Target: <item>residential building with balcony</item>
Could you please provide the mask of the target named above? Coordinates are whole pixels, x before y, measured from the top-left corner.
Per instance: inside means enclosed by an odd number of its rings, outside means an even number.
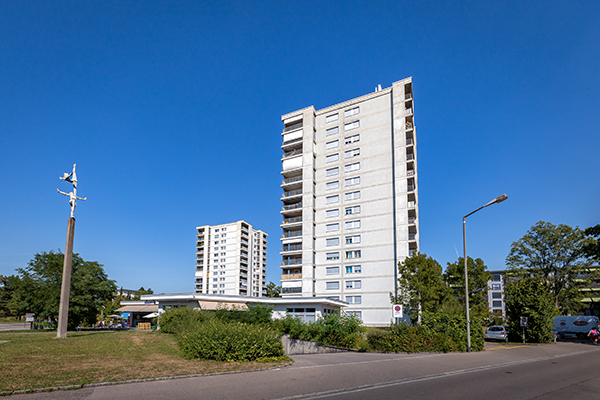
[[[197,227],[195,285],[195,293],[204,294],[237,295],[243,296],[260,297],[266,296],[267,234],[263,231],[255,229],[244,220],[231,223],[211,226],[207,225]]]
[[[282,297],[326,297],[350,303],[346,310],[362,319],[366,326],[386,326],[392,319],[392,306],[389,294],[395,292],[397,280],[397,264],[419,248],[419,226],[416,136],[412,79],[407,78],[384,89],[319,110],[311,106],[282,116],[282,201],[281,271]]]

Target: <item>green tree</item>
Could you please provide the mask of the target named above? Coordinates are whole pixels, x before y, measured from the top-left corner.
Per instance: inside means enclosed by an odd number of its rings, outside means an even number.
[[[506,274],[510,277],[520,278],[532,276],[539,278],[552,294],[555,308],[559,309],[562,316],[578,312],[583,306],[580,301],[583,296],[578,288],[587,284],[581,278],[590,262],[584,258],[583,247],[592,242],[591,238],[586,238],[584,232],[578,228],[572,228],[563,224],[556,226],[547,222],[539,221],[520,239],[512,244],[509,254],[506,259],[508,269]]]
[[[24,291],[21,279],[17,275],[5,276],[0,275],[0,316],[13,316],[18,319],[26,313],[26,303],[23,295]]]
[[[415,252],[412,256],[407,258],[398,264],[398,297],[390,296],[393,303],[401,304],[409,308],[412,322],[421,323],[421,316],[423,312],[434,312],[440,309],[443,304],[452,299],[452,291],[446,284],[443,278],[443,270],[439,263],[434,259],[426,255]]]
[[[543,343],[552,341],[552,334],[554,310],[553,294],[548,289],[541,277],[526,277],[528,278],[516,279],[508,282],[505,287],[505,299],[510,332],[515,335],[515,339],[521,336],[522,330],[520,326],[520,317],[528,317],[528,325],[525,329],[525,336],[527,341]]]
[[[135,293],[135,295],[130,299],[133,300],[140,300],[142,295],[154,294],[153,290],[151,288],[145,289],[144,287],[140,287]]]
[[[488,281],[492,280],[492,275],[488,270],[482,259],[478,258],[474,260],[470,257],[467,257],[467,269],[469,285],[469,304],[471,312],[475,313],[480,317],[487,317],[489,313],[487,298],[488,288]],[[446,272],[446,280],[448,284],[454,291],[454,293],[461,303],[465,303],[464,259],[464,258],[459,257],[456,263],[447,263]]]
[[[583,252],[585,256],[597,262],[600,262],[600,224],[592,227],[586,228],[584,232],[586,236],[593,238],[591,241],[583,246]]]
[[[112,299],[117,289],[114,281],[108,278],[101,264],[97,262],[84,261],[78,254],[74,253],[72,260],[72,273],[70,293],[68,322],[70,329],[82,323],[93,324],[102,307],[106,301]],[[46,318],[57,319],[58,315],[64,254],[51,251],[36,254],[27,267],[17,269],[21,280],[27,311],[35,313],[37,318]]]
[[[265,297],[280,297],[281,290],[281,286],[277,286],[274,282],[269,282],[266,286],[267,296]]]

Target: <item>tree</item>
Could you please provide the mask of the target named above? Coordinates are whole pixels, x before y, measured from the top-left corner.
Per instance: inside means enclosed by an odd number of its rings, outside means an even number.
[[[417,311],[411,314],[412,322],[421,323],[422,312],[435,312],[447,301],[452,298],[452,292],[443,279],[442,268],[436,260],[426,255],[415,252],[414,254],[398,264],[398,297],[391,296],[392,302],[405,305],[411,310]]]
[[[151,288],[145,289],[144,287],[140,287],[135,293],[135,295],[130,299],[133,300],[140,300],[142,295],[154,294],[153,290]]]
[[[487,317],[489,312],[487,300],[488,286],[488,282],[492,279],[492,275],[488,270],[482,259],[478,258],[474,260],[470,257],[467,257],[467,268],[469,287],[469,304],[470,308],[481,317]],[[464,259],[463,257],[459,257],[456,263],[447,263],[446,272],[446,281],[453,290],[460,302],[465,303]]]
[[[507,275],[517,278],[536,277],[547,287],[553,298],[555,308],[559,309],[561,314],[565,315],[579,311],[582,307],[581,301],[582,295],[577,286],[586,285],[581,279],[583,273],[590,262],[584,259],[583,247],[591,242],[591,238],[586,238],[583,231],[578,228],[572,228],[563,224],[556,226],[548,222],[540,221],[529,229],[527,233],[520,239],[512,244],[509,254],[506,259],[508,267]]]
[[[525,329],[526,340],[532,342],[548,342],[552,340],[552,333],[554,310],[554,305],[553,296],[543,282],[541,277],[526,277],[528,278],[516,279],[508,282],[505,287],[505,299],[509,324],[509,331],[517,337],[521,335],[522,329],[520,326],[520,317],[528,317],[528,325]]]
[[[281,290],[281,286],[277,286],[274,282],[268,282],[270,283],[266,285],[267,296],[265,297],[280,297]]]
[[[23,298],[23,291],[21,279],[17,275],[5,276],[0,275],[0,316],[13,316],[18,319],[25,314],[26,304]]]
[[[36,318],[46,318],[57,319],[58,315],[62,278],[63,261],[64,255],[59,252],[50,251],[36,254],[27,267],[16,269],[21,278],[25,304],[28,312],[36,313]],[[97,262],[84,261],[78,254],[74,253],[72,261],[72,271],[68,319],[69,327],[72,328],[84,322],[90,324],[95,323],[96,317],[107,300],[112,299],[117,289],[114,281],[108,278],[101,264]]]
[[[597,262],[600,262],[600,224],[592,227],[585,228],[584,235],[594,238],[596,238],[583,246],[583,252],[585,256]]]

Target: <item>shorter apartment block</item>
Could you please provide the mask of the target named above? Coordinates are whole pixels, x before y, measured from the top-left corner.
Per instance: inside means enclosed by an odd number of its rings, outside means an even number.
[[[237,295],[241,296],[260,297],[266,296],[267,234],[263,231],[255,229],[244,220],[215,226],[207,225],[197,227],[195,286],[195,293],[204,294]]]
[[[488,299],[489,311],[493,313],[500,313],[505,319],[506,315],[506,309],[505,305],[504,300],[505,271],[489,271],[492,275],[492,280],[488,281]]]

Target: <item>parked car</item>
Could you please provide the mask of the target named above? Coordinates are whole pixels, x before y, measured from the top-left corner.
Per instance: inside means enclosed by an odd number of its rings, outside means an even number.
[[[487,328],[484,335],[484,339],[489,340],[500,340],[508,343],[508,339],[509,333],[505,326],[501,326],[495,325],[497,326],[491,326]]]

